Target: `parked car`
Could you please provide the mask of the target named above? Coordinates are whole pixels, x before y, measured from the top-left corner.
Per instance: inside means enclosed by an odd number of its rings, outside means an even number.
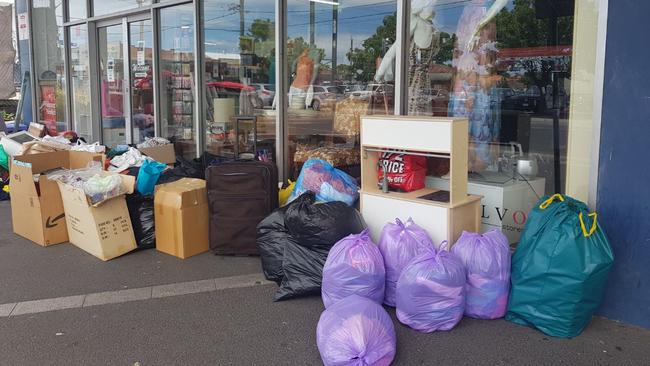
[[[345,96],[347,96],[355,92],[365,90],[365,85],[361,84],[348,84],[346,85],[342,85],[343,89],[344,87],[344,92]]]
[[[258,96],[262,101],[264,106],[271,106],[273,102],[275,95],[275,84],[252,84],[251,86],[255,88]]]
[[[321,85],[316,85],[312,87],[314,92],[313,100],[311,106],[313,110],[319,110],[321,105],[325,103],[326,100],[335,101],[343,96],[340,92],[339,88],[335,86]]]
[[[502,109],[516,110],[530,112],[538,112],[544,108],[543,104],[545,101],[542,96],[541,91],[536,85],[527,89],[522,93],[517,93],[507,98],[502,100]]]

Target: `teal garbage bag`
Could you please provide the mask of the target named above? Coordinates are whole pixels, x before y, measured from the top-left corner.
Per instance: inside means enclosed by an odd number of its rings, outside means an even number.
[[[7,153],[5,151],[2,145],[0,145],[0,167],[8,171],[9,169],[9,157]]]
[[[533,327],[551,336],[569,338],[579,335],[591,320],[593,313],[600,305],[608,273],[613,263],[614,257],[606,235],[598,224],[596,213],[589,213],[587,206],[583,203],[570,197],[557,194],[550,197],[543,197],[530,213],[518,246],[512,259],[511,290],[506,319],[520,325]]]
[[[162,172],[166,169],[167,165],[151,160],[145,160],[142,165],[138,173],[136,184],[136,189],[140,194],[144,196],[148,196],[153,194],[155,186],[159,179]]]

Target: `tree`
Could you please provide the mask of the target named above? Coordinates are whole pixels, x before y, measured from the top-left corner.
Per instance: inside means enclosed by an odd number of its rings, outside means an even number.
[[[274,34],[275,23],[268,19],[255,19],[250,26],[248,34],[252,37],[257,41],[263,42],[273,38]]]
[[[441,32],[439,40],[440,48],[434,59],[437,64],[448,64],[452,62],[453,58],[454,45],[455,45],[457,38],[455,34],[450,34],[445,32]]]
[[[573,16],[566,16],[555,18],[547,18],[541,19],[537,17],[535,6],[536,0],[515,0],[511,10],[504,8],[496,17],[498,49],[511,48],[522,48],[563,45],[571,45],[573,41]],[[521,81],[528,86],[534,85],[538,86],[544,95],[545,87],[551,84],[553,71],[558,69],[558,63],[562,62],[559,56],[553,59],[538,57],[540,58],[528,57],[520,60],[516,63],[525,71]],[[570,63],[561,68],[567,70],[563,76],[569,78]]]
[[[396,14],[384,17],[382,24],[376,30],[375,34],[363,41],[362,48],[357,48],[347,53],[347,57],[350,62],[351,66],[349,71],[359,79],[363,81],[368,81],[373,79],[376,69],[376,62],[377,58],[382,57],[390,47],[396,41]],[[357,74],[357,70],[362,70],[361,74]]]

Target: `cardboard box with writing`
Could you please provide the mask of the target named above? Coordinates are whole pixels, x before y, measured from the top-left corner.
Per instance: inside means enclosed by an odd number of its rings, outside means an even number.
[[[102,260],[107,261],[136,249],[136,241],[124,195],[117,196],[92,205],[82,188],[58,182],[65,210],[66,220],[69,236],[69,241],[76,246]],[[122,191],[128,194],[133,193],[135,181],[135,176],[118,175],[122,181]],[[107,175],[112,173],[103,172]]]
[[[168,144],[146,148],[141,148],[139,149],[141,153],[152,158],[154,160],[164,164],[174,164],[176,160],[175,152],[173,144]]]
[[[77,169],[87,167],[90,162],[95,161],[101,163],[104,158],[103,154],[75,151],[59,151],[48,153],[20,156],[16,156],[12,162],[10,182],[12,221],[14,233],[24,237],[40,245],[45,246],[68,242],[68,234],[63,205],[59,189],[56,182],[48,180],[42,173],[58,168]]]
[[[206,186],[205,181],[200,179],[183,178],[179,181],[158,186],[154,198],[154,210],[156,233],[156,248],[160,251],[184,259],[205,252],[209,251],[208,230],[208,206]]]

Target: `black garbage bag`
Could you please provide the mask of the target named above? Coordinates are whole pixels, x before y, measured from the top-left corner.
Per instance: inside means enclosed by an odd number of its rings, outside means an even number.
[[[266,278],[279,284],[280,288],[274,297],[276,301],[313,294],[319,294],[322,281],[322,270],[330,249],[337,242],[344,237],[354,233],[359,233],[365,228],[359,212],[343,203],[342,207],[339,202],[315,203],[314,193],[308,192],[299,197],[288,205],[275,211],[260,223],[257,228],[257,242],[260,252],[263,270]],[[309,238],[306,231],[299,231],[300,240],[289,230],[287,220],[290,213],[294,216],[294,226],[298,227],[300,219],[308,223],[314,232],[326,231],[328,235],[321,235],[317,238]],[[321,217],[326,214],[333,216],[321,222],[320,231],[315,227],[319,222],[300,216],[305,214],[311,214]],[[330,226],[339,224],[342,226],[335,228]],[[343,217],[349,222],[343,223]]]
[[[292,202],[287,208],[285,218],[286,227],[290,234],[302,245],[308,247],[329,247],[344,237],[353,233],[356,234],[362,231],[366,227],[360,215],[356,209],[350,208],[345,202],[338,202],[316,203],[315,193],[307,192],[300,196],[303,199]]]
[[[137,192],[126,196],[126,201],[138,249],[148,249],[155,248],[155,230],[154,207],[154,196],[144,196]]]
[[[323,268],[331,247],[318,247],[308,248],[290,241],[284,246],[283,267],[283,272],[284,276],[274,299],[278,301],[310,295],[320,295],[321,291],[322,277]]]
[[[205,174],[202,163],[192,160],[185,159],[181,156],[176,156],[176,162],[173,168],[164,171],[159,179],[158,184],[170,183],[178,180],[182,178],[190,178],[205,179]]]
[[[276,282],[278,285],[282,282],[283,274],[282,264],[284,253],[284,245],[288,242],[293,240],[284,225],[284,220],[286,208],[284,207],[274,211],[257,225],[257,242],[262,263],[263,272],[267,280]]]

